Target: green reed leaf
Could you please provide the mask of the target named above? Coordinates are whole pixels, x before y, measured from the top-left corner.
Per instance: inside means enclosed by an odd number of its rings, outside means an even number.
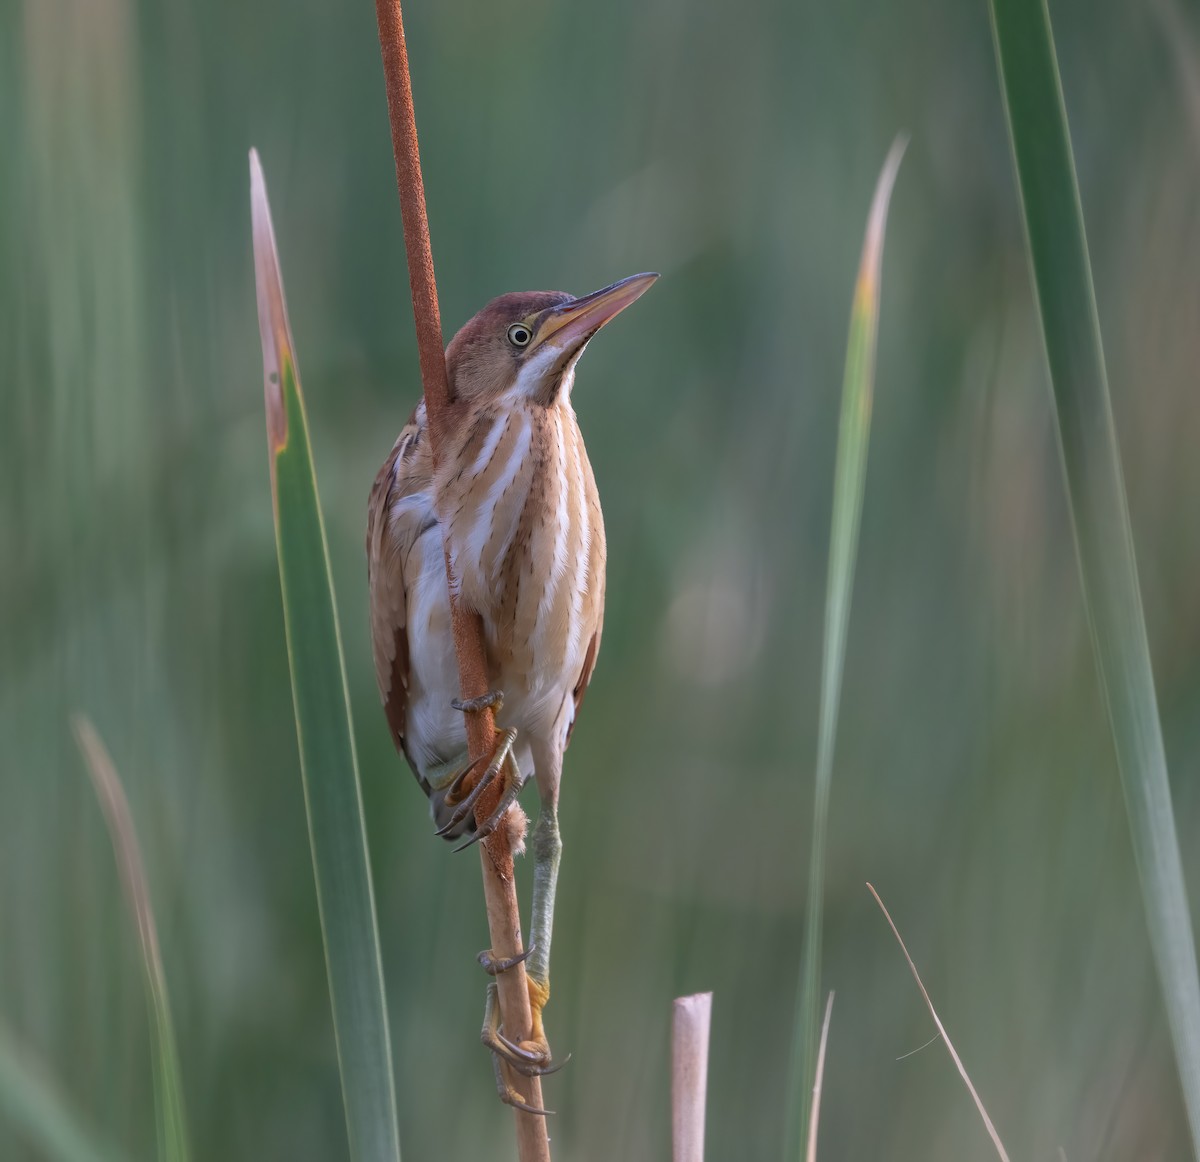
[[[389,1030],[364,816],[340,637],[324,528],[264,178],[256,152],[250,154],[254,254],[278,557],[300,758],[351,1154],[355,1162],[399,1159],[399,1137]]]
[[[902,136],[893,144],[879,177],[870,210],[851,313],[836,457],[822,663],[818,742],[804,951],[793,1035],[789,1113],[785,1148],[787,1160],[800,1158],[808,1137],[820,1025],[820,971],[826,839],[830,792],[849,615],[865,483],[873,393],[879,309],[879,286],[887,217],[891,194],[907,142]]]
[[[1049,14],[1044,0],[991,0],[992,26],[1036,293],[1053,390],[1060,445],[1095,656],[1114,740],[1150,934],[1181,1078],[1194,1149],[1200,1152],[1200,990],[1194,939],[1177,838],[1126,497],[1111,406],[1084,225]]]

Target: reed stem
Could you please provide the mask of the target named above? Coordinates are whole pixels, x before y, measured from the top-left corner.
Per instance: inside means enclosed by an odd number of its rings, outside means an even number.
[[[449,391],[405,39],[400,0],[375,0],[422,382],[434,463],[459,417]],[[503,960],[521,955],[523,948],[511,845],[513,829],[503,826],[479,846],[492,955]],[[462,608],[454,595],[447,556],[447,581],[450,591],[453,631],[462,698],[469,699],[486,694],[489,684],[480,616]],[[501,1010],[508,1037],[518,1042],[531,1037],[532,1017],[523,963],[497,977]],[[519,1162],[550,1162],[550,1153],[545,1118],[515,1110]],[[490,709],[465,716],[470,757],[491,754],[495,743],[495,713]],[[509,1069],[510,1083],[528,1105],[543,1109],[540,1079],[522,1077]],[[498,780],[477,803],[476,819],[482,823],[497,805],[502,789]],[[521,811],[515,803],[509,811]]]

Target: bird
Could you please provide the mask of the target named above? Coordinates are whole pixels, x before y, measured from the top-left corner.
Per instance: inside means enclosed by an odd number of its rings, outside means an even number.
[[[549,996],[550,954],[555,894],[562,845],[557,816],[563,758],[596,663],[603,629],[606,541],[598,490],[571,400],[578,360],[597,332],[647,291],[659,275],[641,272],[579,298],[556,291],[506,293],[492,300],[460,329],[445,349],[448,386],[458,419],[444,437],[435,465],[424,399],[416,406],[374,481],[369,500],[366,544],[371,632],[377,680],[391,737],[429,799],[437,834],[466,846],[494,830],[531,775],[537,786],[540,813],[531,836],[534,870],[529,949],[524,955],[533,1022],[531,1038],[516,1045],[501,1030],[496,985],[488,984],[483,1039],[492,1052],[501,1099],[529,1110],[503,1080],[499,1059],[530,1077],[555,1069],[541,1015]],[[447,570],[459,603],[481,617],[490,689],[482,698],[462,702],[451,624]],[[465,790],[478,765],[469,759],[465,715],[489,706],[496,713],[497,745],[472,790]],[[499,778],[503,787],[498,807],[477,827],[473,808],[483,790]],[[479,959],[492,976],[513,966],[484,952]]]

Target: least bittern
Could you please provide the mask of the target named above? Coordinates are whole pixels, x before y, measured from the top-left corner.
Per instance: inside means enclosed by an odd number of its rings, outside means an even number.
[[[510,293],[493,300],[458,332],[445,351],[450,393],[462,411],[434,469],[423,401],[417,406],[377,477],[370,498],[367,539],[372,634],[377,676],[391,733],[430,801],[438,835],[472,842],[495,830],[532,771],[539,791],[540,813],[531,837],[535,866],[527,972],[533,1018],[532,1041],[517,1045],[500,1028],[496,984],[488,985],[484,1039],[495,1055],[529,1076],[553,1069],[541,1014],[549,996],[549,967],[555,892],[561,849],[557,810],[563,756],[596,661],[603,620],[606,544],[597,488],[570,399],[578,357],[598,330],[646,291],[658,276],[640,273],[580,299],[561,292]],[[485,699],[462,703],[451,627],[445,553],[458,599],[482,617],[491,690]],[[494,705],[499,733],[497,746],[473,789],[463,714]],[[500,805],[477,827],[474,808],[485,786],[502,779]],[[515,1105],[520,1102],[496,1069],[501,1097]],[[510,967],[484,953],[480,959],[492,974]]]

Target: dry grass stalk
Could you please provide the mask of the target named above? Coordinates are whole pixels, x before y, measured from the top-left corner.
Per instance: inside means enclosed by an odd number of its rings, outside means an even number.
[[[446,435],[459,419],[449,394],[436,285],[431,249],[400,0],[376,0],[376,6],[421,372],[433,456],[436,463]],[[500,959],[515,957],[523,951],[514,876],[511,837],[514,829],[502,826],[479,847],[492,952]],[[460,608],[451,590],[453,629],[463,699],[485,695],[489,685],[480,618]],[[532,1021],[523,963],[498,977],[501,1010],[507,1035],[519,1042],[530,1037]],[[515,1110],[520,1162],[549,1162],[550,1154],[545,1118]],[[491,753],[495,738],[494,713],[491,709],[467,715],[468,744],[472,758]],[[510,1082],[526,1103],[543,1109],[540,1079],[522,1077],[509,1069]],[[499,782],[479,798],[476,820],[485,820],[498,803],[502,788]],[[515,804],[509,812],[521,812]]]
[[[994,1126],[975,1088],[936,1011],[919,975],[918,971],[890,914],[873,886],[867,882],[868,888],[884,915],[903,953],[943,1041],[976,1106],[994,1146],[1002,1162],[1009,1162],[1009,1158]]]
[[[712,992],[677,998],[674,1002],[672,1036],[672,1090],[673,1162],[703,1162],[704,1152],[708,1052],[711,1017]]]
[[[171,1162],[187,1162],[189,1155],[180,1068],[168,997],[165,974],[146,874],[128,800],[113,760],[90,719],[79,712],[71,716],[71,726],[105,818],[124,891],[135,921],[141,948],[148,1004],[153,1031],[152,1044],[155,1062],[155,1099],[158,1121],[159,1156]]]
[[[832,990],[828,996],[822,1026],[816,1063],[812,1097],[812,1112],[809,1120],[806,1162],[816,1162],[817,1152],[818,1127],[826,1052],[834,995]]]
[[[71,726],[102,809],[112,839],[122,884],[134,917],[143,956],[157,974],[162,975],[162,961],[155,922],[147,888],[147,881],[128,803],[112,759],[89,718],[77,712],[71,716]]]

